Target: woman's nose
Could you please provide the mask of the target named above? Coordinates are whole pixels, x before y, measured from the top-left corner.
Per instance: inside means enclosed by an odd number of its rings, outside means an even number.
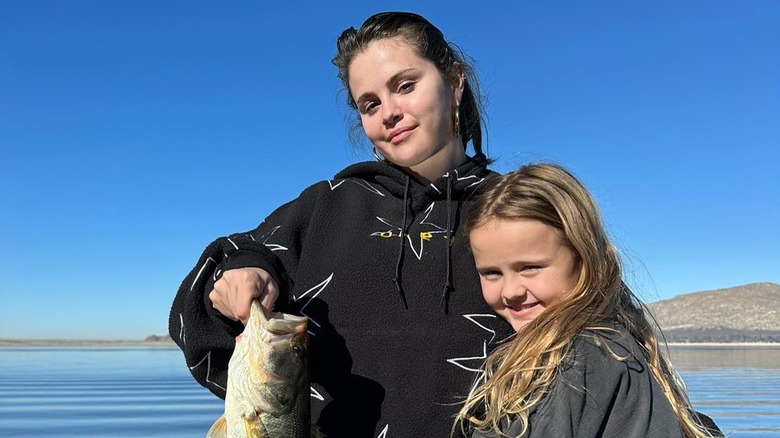
[[[403,116],[400,106],[395,103],[391,98],[382,103],[382,115],[383,123],[387,126],[392,126],[396,124]]]

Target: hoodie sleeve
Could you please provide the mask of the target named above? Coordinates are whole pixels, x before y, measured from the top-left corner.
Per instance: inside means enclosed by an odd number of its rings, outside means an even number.
[[[316,198],[317,186],[312,186],[297,199],[284,205],[275,211],[254,230],[219,238],[207,246],[194,267],[182,282],[174,299],[169,316],[169,332],[173,340],[183,351],[187,365],[195,379],[202,385],[221,398],[225,397],[228,363],[235,345],[235,337],[243,331],[243,325],[224,316],[213,307],[208,295],[224,271],[245,267],[258,267],[268,271],[280,287],[280,295],[276,304],[285,303],[297,268],[299,249]]]

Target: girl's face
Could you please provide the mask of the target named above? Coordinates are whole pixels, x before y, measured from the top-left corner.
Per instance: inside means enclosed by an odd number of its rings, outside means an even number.
[[[480,278],[483,296],[487,303],[517,331],[534,319],[549,306],[559,301],[574,289],[579,273],[579,265],[573,251],[563,243],[556,229],[536,220],[512,220],[490,219],[479,227],[472,229],[469,235],[471,248]]]
[[[386,159],[432,181],[440,176],[465,155],[460,138],[454,135],[453,118],[454,112],[462,96],[464,84],[462,78],[452,82],[445,81],[433,63],[417,55],[411,46],[401,36],[373,41],[365,50],[354,57],[349,67],[349,89],[358,109],[364,131],[371,142]]]

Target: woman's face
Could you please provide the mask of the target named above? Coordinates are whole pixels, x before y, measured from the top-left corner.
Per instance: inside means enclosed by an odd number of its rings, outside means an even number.
[[[470,231],[469,238],[481,284],[483,296],[487,303],[517,331],[534,319],[548,307],[558,302],[572,291],[576,284],[579,274],[579,264],[573,251],[563,242],[556,229],[537,220],[513,220],[491,219]]]
[[[460,138],[454,135],[453,120],[455,108],[459,104],[463,90],[463,78],[449,82],[444,80],[436,66],[431,62],[417,55],[412,47],[401,36],[373,41],[365,50],[354,57],[349,67],[349,89],[358,109],[364,131],[373,145],[388,160],[432,180],[448,170],[454,156],[463,156],[463,146]]]

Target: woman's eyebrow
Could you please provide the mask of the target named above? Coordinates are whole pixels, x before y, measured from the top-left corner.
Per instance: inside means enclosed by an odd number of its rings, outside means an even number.
[[[398,81],[398,78],[407,74],[410,72],[415,71],[415,68],[411,67],[399,71],[391,76],[386,82],[385,85],[389,87],[394,83]],[[376,95],[373,91],[369,91],[361,94],[354,102],[359,103]]]

